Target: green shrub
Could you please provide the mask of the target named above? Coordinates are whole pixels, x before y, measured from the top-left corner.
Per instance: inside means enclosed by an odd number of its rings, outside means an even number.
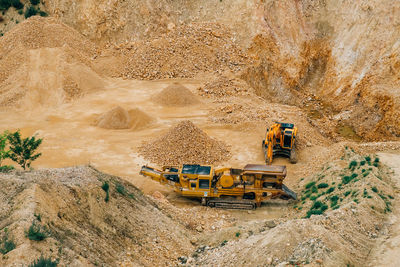
[[[225,246],[226,245],[228,241],[226,240],[225,240],[219,245],[221,246]]]
[[[235,236],[238,237],[239,237],[241,233],[240,232],[236,232]]]
[[[320,183],[320,185],[319,183],[317,187],[320,188],[327,188],[329,185],[326,183]]]
[[[5,166],[0,166],[0,173],[8,173],[12,171],[13,169],[14,171],[14,167],[9,165],[3,165]]]
[[[333,207],[332,206],[332,210],[335,210],[339,208],[341,206],[337,205]]]
[[[313,193],[317,193],[318,191],[317,187],[314,185],[311,189],[312,194]]]
[[[317,182],[313,181],[308,183],[305,185],[305,188],[308,189],[314,186],[316,183]]]
[[[384,197],[384,195],[379,193],[378,195],[380,196],[382,200],[386,200],[387,199],[385,195]]]
[[[364,166],[366,164],[366,160],[365,162],[364,160],[360,162],[360,166]]]
[[[368,176],[370,172],[368,171],[367,171],[362,174],[364,178],[365,177]]]
[[[332,193],[335,189],[335,187],[333,186],[329,188],[326,192],[327,194]]]
[[[19,10],[23,9],[24,5],[19,1],[21,0],[12,0],[11,3],[14,8],[18,10]]]
[[[310,200],[314,201],[315,200],[320,196],[318,196],[314,195],[310,197]]]
[[[356,173],[352,173],[351,177],[352,177],[353,180],[355,178],[358,177],[358,174]]]
[[[345,192],[344,195],[346,198],[352,191],[353,190],[349,190]]]
[[[40,2],[40,0],[30,0],[30,3],[33,5],[38,5]]]
[[[371,161],[371,157],[370,156],[366,156],[365,159],[368,163],[369,162]]]
[[[379,190],[375,187],[377,186],[374,186],[370,189],[374,192],[377,193],[378,191]]]
[[[11,0],[0,0],[0,10],[8,10],[11,6],[12,5]]]
[[[358,204],[359,202],[359,200],[357,199],[353,199],[354,202]]]
[[[21,15],[23,14],[23,9],[19,9],[21,10],[18,10],[18,14]]]
[[[46,17],[49,15],[44,11],[40,11],[39,9],[39,15],[42,17]]]
[[[1,241],[0,248],[0,253],[4,254],[3,255],[8,253],[16,248],[16,246],[14,242],[13,238],[10,238],[7,231],[7,227],[5,230],[5,233]]]
[[[328,206],[320,201],[315,201],[309,211],[307,212],[306,217],[307,218],[308,218],[312,215],[318,215],[323,214],[323,213],[327,208],[328,210]]]
[[[336,206],[339,199],[340,198],[336,195],[335,195],[331,197],[330,196],[331,206],[332,207]]]
[[[106,192],[105,202],[108,202],[109,200],[109,184],[106,180],[105,183],[104,181],[101,188]]]
[[[394,199],[395,198],[391,195],[387,195],[390,199]]]
[[[41,241],[46,239],[48,236],[45,228],[40,225],[41,224],[37,224],[34,222],[32,222],[32,224],[29,228],[25,233],[26,237],[31,240],[37,241]]]
[[[347,184],[353,179],[349,176],[345,176],[343,177],[342,178],[342,182],[343,184]]]
[[[122,184],[118,183],[116,183],[116,191],[121,194],[124,195],[126,194],[126,190],[124,186]]]
[[[368,193],[366,189],[364,187],[363,196],[364,198],[368,196]]]
[[[52,261],[50,257],[48,258],[44,258],[42,254],[39,259],[35,260],[33,260],[35,261],[28,266],[31,267],[56,267],[58,264],[58,260]]]
[[[354,169],[357,165],[357,161],[354,160],[349,163],[349,167],[348,168],[350,169]]]
[[[34,16],[38,14],[38,12],[34,6],[30,6],[30,7],[26,9],[25,14],[24,13],[25,18],[30,18],[28,17]]]

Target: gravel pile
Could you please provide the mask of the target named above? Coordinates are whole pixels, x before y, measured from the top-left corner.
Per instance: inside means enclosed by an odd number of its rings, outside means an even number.
[[[164,106],[185,106],[190,105],[197,104],[200,102],[199,101],[196,97],[189,89],[182,85],[178,83],[175,83],[163,89],[161,92],[154,96],[153,101]]]
[[[139,149],[141,155],[145,158],[152,162],[162,165],[197,164],[212,164],[226,160],[230,157],[230,152],[226,144],[209,137],[207,134],[197,127],[190,121],[183,121],[171,129],[164,135],[157,139],[142,145]]]
[[[125,78],[145,79],[150,80],[154,79],[173,78],[191,78],[202,72],[219,72],[226,69],[236,72],[242,70],[248,62],[248,59],[244,52],[236,45],[234,36],[228,28],[216,23],[204,23],[179,26],[174,30],[158,38],[121,45],[114,48],[121,52],[125,60],[125,68],[121,76]]]
[[[230,78],[224,75],[205,83],[204,86],[198,88],[198,91],[201,96],[212,97],[212,96],[216,97],[233,96],[244,96],[249,95],[252,90],[249,86],[244,80],[237,78]]]

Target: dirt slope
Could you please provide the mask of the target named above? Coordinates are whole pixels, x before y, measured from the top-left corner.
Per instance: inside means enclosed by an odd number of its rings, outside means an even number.
[[[188,236],[188,231],[185,227],[162,212],[155,203],[145,196],[135,187],[117,177],[107,175],[89,167],[75,167],[62,169],[48,169],[31,172],[16,172],[9,174],[1,174],[2,185],[0,195],[3,203],[0,212],[0,229],[6,228],[10,238],[14,240],[16,248],[0,258],[0,266],[12,266],[27,265],[42,254],[47,257],[60,260],[60,265],[77,266],[99,265],[108,266],[114,266],[122,263],[131,266],[164,266],[174,262],[181,253],[191,248]],[[41,226],[49,237],[42,241],[32,241],[25,237],[25,232],[33,222]],[[109,183],[109,201],[105,202],[106,192],[101,188],[105,181]]]
[[[229,235],[221,235],[219,244],[210,246],[207,250],[199,251],[196,256],[191,258],[189,262],[202,266],[206,265],[221,266],[246,266],[251,265],[274,266],[300,265],[317,266],[363,266],[367,261],[368,256],[383,228],[387,214],[391,211],[393,203],[393,192],[389,169],[371,157],[361,157],[346,149],[342,160],[338,160],[325,164],[321,171],[311,177],[304,179],[298,192],[299,200],[295,206],[296,211],[287,217],[273,222],[266,220],[255,220],[248,224],[241,227],[231,229]],[[351,162],[352,169],[348,169]],[[322,205],[317,207],[316,202]]]

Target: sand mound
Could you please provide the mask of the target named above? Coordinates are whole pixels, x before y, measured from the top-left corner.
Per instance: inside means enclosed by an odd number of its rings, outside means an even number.
[[[196,104],[200,103],[198,99],[196,97],[189,89],[182,85],[178,83],[173,83],[175,84],[170,85],[162,90],[161,92],[154,96],[153,100],[155,102],[165,106],[184,106]]]
[[[141,110],[137,108],[136,108],[128,111],[130,118],[130,128],[134,130],[141,129],[150,124],[154,121],[154,118],[151,117],[147,114]]]
[[[114,108],[103,114],[96,120],[95,125],[101,128],[110,129],[138,129],[142,128],[152,122],[153,120],[151,117],[139,109],[133,109],[128,111],[121,107],[118,106]]]
[[[96,53],[96,46],[75,30],[53,18],[33,17],[19,24],[0,38],[0,106],[33,109],[39,106],[56,106],[68,101],[79,97],[87,93],[104,87],[104,82],[100,76],[92,70],[92,58]]]
[[[99,127],[107,129],[128,129],[130,125],[130,117],[128,112],[124,109],[118,106],[105,113],[98,118],[96,125]]]
[[[4,82],[0,83],[0,106],[10,108],[36,109],[41,106],[46,107],[59,105],[63,103],[80,97],[88,93],[104,88],[105,84],[104,80],[88,66],[70,58],[71,53],[64,48],[46,48],[34,49],[26,51],[26,56],[22,65],[11,74]]]
[[[96,52],[96,48],[94,44],[74,29],[60,22],[53,18],[44,18],[35,16],[28,19],[19,24],[0,38],[0,83],[7,79],[10,74],[16,71],[17,67],[24,63],[28,55],[27,51],[31,49],[48,48],[65,47],[70,53],[66,60],[73,60],[78,61],[90,66],[91,62],[90,58],[94,56]]]
[[[183,121],[171,129],[164,135],[159,138],[148,143],[143,144],[139,149],[142,156],[151,161],[160,164],[181,164],[185,163],[202,164],[211,164],[223,161],[229,158],[230,154],[226,144],[209,137],[207,134],[197,127],[190,121]]]

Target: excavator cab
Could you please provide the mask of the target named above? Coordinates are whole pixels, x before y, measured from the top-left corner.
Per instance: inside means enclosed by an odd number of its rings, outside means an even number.
[[[285,123],[277,122],[267,129],[266,136],[262,143],[262,147],[264,152],[265,158],[267,164],[272,164],[273,157],[279,156],[284,157],[290,158],[290,163],[297,163],[297,158],[295,148],[295,143],[297,132],[297,127],[290,123]]]

